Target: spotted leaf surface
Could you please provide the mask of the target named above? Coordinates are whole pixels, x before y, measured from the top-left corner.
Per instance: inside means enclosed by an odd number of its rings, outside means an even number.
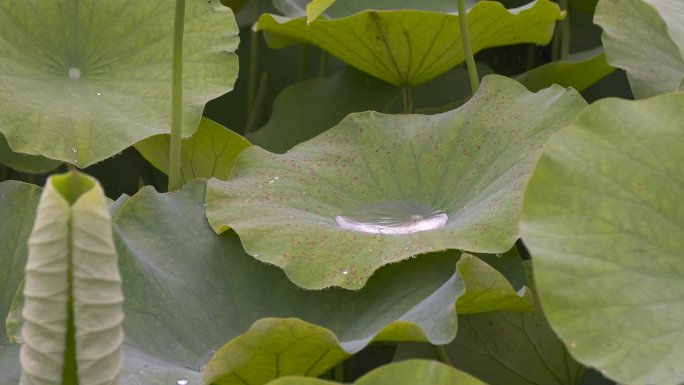
[[[576,92],[555,86],[533,94],[515,81],[499,76],[485,77],[477,94],[467,103],[458,109],[437,115],[386,115],[370,112],[350,115],[337,126],[279,156],[254,146],[244,150],[228,182],[210,180],[207,191],[207,217],[217,233],[234,228],[248,253],[258,259],[282,267],[292,281],[305,288],[318,289],[334,285],[359,290],[378,267],[432,251],[450,249],[487,253],[502,253],[510,249],[518,236],[517,227],[522,190],[543,144],[550,135],[569,123],[586,104]]]

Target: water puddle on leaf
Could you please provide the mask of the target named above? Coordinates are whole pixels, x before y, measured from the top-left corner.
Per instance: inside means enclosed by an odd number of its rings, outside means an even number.
[[[437,229],[444,227],[448,220],[447,214],[422,204],[402,201],[387,201],[353,207],[334,217],[336,222],[340,228],[359,232],[392,235],[408,234]]]

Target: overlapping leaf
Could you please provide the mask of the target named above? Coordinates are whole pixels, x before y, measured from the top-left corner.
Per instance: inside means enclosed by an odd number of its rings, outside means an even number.
[[[319,19],[307,24],[306,18],[290,18],[267,14],[261,16],[255,28],[264,32],[270,47],[279,48],[298,43],[306,43],[318,46],[358,69],[395,85],[417,85],[432,79],[464,61],[464,54],[457,15],[413,10],[384,11],[380,10],[366,10],[344,18],[325,20]],[[557,4],[547,0],[537,0],[527,6],[508,10],[500,3],[493,1],[480,1],[468,11],[468,21],[474,53],[484,48],[521,43],[545,44],[550,41],[556,20],[563,18]]]
[[[410,360],[399,363],[396,363],[380,367],[363,376],[353,383],[355,385],[433,385],[438,384],[469,385],[484,385],[484,383],[469,374],[458,370],[441,363],[433,361],[419,360]],[[334,385],[339,383],[324,380],[300,377],[286,377],[267,383],[270,385]]]
[[[615,69],[607,64],[604,51],[600,47],[592,50],[573,54],[566,57],[559,61],[548,63],[535,68],[515,78],[533,92],[550,86],[556,84],[566,87],[572,87],[578,91],[582,91],[596,82],[613,72]]]
[[[684,175],[681,171],[684,155],[679,149],[684,142],[684,132],[681,125],[684,108],[684,94],[670,94],[639,101],[610,99],[597,102],[588,108],[575,123],[552,138],[547,145],[527,189],[522,218],[521,233],[533,256],[536,280],[541,302],[552,327],[566,343],[575,358],[620,382],[632,384],[680,384],[684,376],[684,352],[682,319],[684,315],[684,198]]]
[[[477,94],[459,109],[432,116],[413,115],[395,116],[370,112],[351,115],[336,127],[282,155],[275,155],[255,147],[245,149],[228,182],[210,180],[207,195],[207,214],[214,229],[221,233],[230,227],[238,233],[246,251],[257,259],[280,266],[296,284],[309,288],[321,288],[333,285],[357,289],[362,287],[373,272],[381,266],[433,250],[454,249],[487,253],[501,253],[509,250],[518,236],[517,223],[522,190],[541,146],[550,135],[573,120],[585,103],[576,92],[555,86],[533,94],[515,81],[497,76],[486,77]],[[364,231],[352,230],[354,218],[367,224]],[[427,224],[435,229],[415,232],[421,226]],[[398,222],[383,226],[388,215]]]
[[[642,98],[682,90],[682,82],[684,74],[684,4],[679,0],[636,0],[632,1],[610,0],[601,0],[597,6],[594,22],[604,28],[602,39],[608,62],[615,67],[623,68],[627,72],[633,93],[638,98]]]
[[[9,342],[9,338],[4,332],[5,320],[20,284],[24,276],[23,272],[28,252],[26,242],[33,226],[37,206],[41,190],[34,185],[13,181],[0,182],[0,218],[2,218],[2,226],[0,226],[0,273],[0,326],[3,331],[0,335],[0,343]]]
[[[194,179],[215,177],[223,180],[227,179],[239,155],[250,143],[240,135],[207,118],[203,117],[195,134],[191,138],[181,141],[181,182],[184,184]],[[135,144],[135,148],[140,152],[143,157],[161,171],[168,174],[170,139],[170,134],[163,134],[148,138]]]
[[[14,152],[42,155],[84,167],[106,158],[144,138],[170,131],[171,58],[174,14],[174,2],[163,0],[132,2],[125,0],[101,1],[97,2],[61,0],[47,2],[2,0],[0,5],[0,128]],[[196,130],[205,102],[231,90],[237,74],[237,59],[233,53],[237,46],[237,26],[230,10],[220,6],[217,1],[190,0],[186,6],[184,43],[183,116],[184,135],[188,136]]]
[[[401,89],[351,68],[347,67],[327,79],[312,79],[292,85],[281,92],[274,101],[273,110],[267,123],[257,131],[247,135],[248,139],[263,148],[273,152],[282,153],[300,143],[310,139],[339,123],[344,117],[351,113],[371,110],[386,113],[402,112],[404,108],[402,100]],[[455,68],[432,81],[413,88],[412,93],[414,111],[432,111],[436,109],[448,110],[465,103],[471,94],[467,71],[463,68]],[[478,65],[478,74],[483,75],[491,74],[492,70],[483,65]],[[327,98],[320,98],[323,93]]]
[[[41,156],[22,154],[12,151],[4,136],[0,134],[0,163],[19,171],[30,173],[42,173],[54,170],[61,162],[45,158]]]
[[[342,339],[329,329],[293,318],[287,319],[268,318],[257,321],[247,332],[232,340],[218,350],[208,362],[204,372],[204,383],[218,385],[263,384],[272,379],[287,375],[317,376],[331,369],[338,363],[358,351],[372,341],[431,341],[438,344],[420,325],[438,325],[433,321],[454,312],[453,304],[443,304],[436,308],[430,303],[442,295],[435,293],[432,300],[427,300],[393,322],[384,326],[382,330],[375,328],[373,333],[360,340],[350,341]],[[531,311],[533,307],[531,294],[525,287],[516,292],[504,276],[477,257],[464,254],[456,264],[458,273],[455,286],[461,287],[455,309],[461,314],[493,311],[503,309],[518,311]],[[514,249],[501,258],[501,267],[510,272],[523,267],[519,257]],[[377,295],[373,303],[382,308],[386,306],[384,298]],[[384,278],[374,276],[368,284],[373,285]],[[325,324],[330,324],[330,320],[321,319]],[[370,286],[361,291],[368,292]],[[488,259],[499,258],[491,255]]]

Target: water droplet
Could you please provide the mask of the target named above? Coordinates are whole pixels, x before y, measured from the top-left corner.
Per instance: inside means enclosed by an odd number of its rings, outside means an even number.
[[[344,275],[347,275],[349,272],[346,270],[342,271],[343,276]]]
[[[279,178],[280,177],[276,176],[272,179],[277,180],[279,180]]]
[[[72,147],[72,151],[74,154],[77,153],[77,149],[74,147]]]
[[[97,96],[101,96],[103,94],[101,92],[97,92],[96,94]]]
[[[71,80],[76,80],[80,79],[81,73],[80,69],[75,67],[73,67],[68,70],[68,74]]]
[[[496,257],[501,257],[502,254],[500,253],[496,253]]]
[[[571,343],[570,341],[570,348],[574,348],[572,349],[576,348],[576,342],[572,341]]]
[[[177,381],[177,384],[180,385],[186,385],[188,384],[188,380],[183,378],[182,378]]]
[[[448,220],[447,214],[422,204],[413,202],[395,201],[385,201],[359,206],[346,210],[341,214],[335,216],[335,220],[340,228],[359,232],[392,235],[408,234],[437,229],[444,227]]]
[[[253,256],[255,257],[259,257],[259,254],[258,253],[254,253]]]

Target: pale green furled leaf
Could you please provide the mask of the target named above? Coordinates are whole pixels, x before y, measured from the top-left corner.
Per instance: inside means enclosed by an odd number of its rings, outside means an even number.
[[[19,171],[29,173],[45,173],[53,170],[59,166],[62,162],[49,159],[41,156],[22,154],[12,151],[8,144],[4,135],[0,134],[0,163]]]
[[[545,318],[541,308],[537,306],[532,313],[524,313],[504,311],[492,312],[473,315],[459,315],[459,329],[456,339],[446,346],[446,353],[457,368],[473,375],[490,384],[523,385],[577,385],[585,369],[570,356],[563,343],[553,332]],[[410,358],[436,358],[434,347],[426,344],[412,343],[404,343],[399,346],[395,354],[395,360]],[[529,286],[534,290],[531,274],[530,264],[526,262]]]
[[[330,77],[322,79],[311,79],[291,85],[280,93],[274,101],[273,110],[267,123],[257,131],[247,134],[247,138],[255,144],[269,151],[282,153],[296,145],[312,138],[337,124],[350,113],[371,110],[386,113],[403,112],[402,89],[356,70],[348,66]],[[414,109],[418,112],[457,104],[441,111],[452,109],[466,102],[472,96],[467,71],[463,68],[455,68],[429,82],[416,87],[411,90]],[[478,74],[483,75],[492,74],[492,69],[478,63]]]
[[[90,1],[77,0],[29,1],[0,0],[0,94],[0,129],[13,151],[43,156],[84,167],[107,158],[147,137],[170,132],[171,106],[171,60],[175,2],[166,0],[130,1],[126,0]],[[238,43],[238,29],[231,11],[216,0],[189,0],[186,5],[183,56],[183,136],[190,136],[196,129],[206,102],[231,90],[237,75],[237,58],[234,53]]]
[[[684,76],[684,15],[684,6],[681,0],[601,0],[597,6],[594,22],[603,28],[602,42],[606,52],[608,64],[626,70],[635,97],[642,98],[677,91]]]
[[[573,121],[576,115],[586,104],[576,91],[555,86],[533,94],[511,79],[492,75],[485,78],[476,95],[461,108],[437,115],[387,115],[369,112],[350,115],[337,126],[281,155],[273,154],[253,146],[243,152],[228,182],[210,180],[207,194],[207,217],[217,233],[232,227],[237,232],[246,251],[257,259],[283,268],[290,279],[299,285],[313,290],[335,285],[358,290],[379,267],[435,250],[454,249],[483,253],[502,253],[510,249],[518,236],[518,220],[522,191],[543,144],[551,134]]]
[[[263,13],[255,26],[256,30],[264,31],[267,42],[274,48],[280,48],[299,43],[311,44],[319,47],[358,69],[395,85],[417,85],[432,79],[464,61],[464,56],[458,18],[455,14],[410,10],[385,11],[381,10],[365,10],[348,17],[327,20],[319,19],[307,24],[306,18],[290,18]],[[480,1],[468,11],[468,22],[474,52],[490,47],[522,43],[546,44],[551,40],[555,22],[563,17],[558,5],[548,0],[538,0],[519,8],[508,10],[498,1]]]
[[[572,87],[578,91],[582,91],[611,73],[616,69],[607,64],[603,48],[599,47],[592,50],[569,55],[559,61],[548,63],[526,72],[515,78],[533,92],[550,86],[556,84],[566,87]]]
[[[195,134],[190,138],[183,140],[181,144],[181,180],[184,184],[194,179],[215,177],[223,180],[227,179],[240,153],[251,144],[238,134],[207,118],[203,117]],[[163,134],[151,137],[135,144],[135,147],[147,161],[163,172],[168,173],[170,134]]]
[[[432,340],[421,327],[421,319],[440,318],[454,313],[453,303],[440,305],[437,309],[428,300],[392,322],[362,340],[342,341],[329,329],[294,318],[266,318],[255,322],[248,331],[225,344],[210,359],[204,371],[204,384],[230,385],[249,384],[262,384],[284,375],[317,376],[331,369],[340,362],[348,358],[372,341],[421,341]],[[456,265],[458,274],[453,285],[461,289],[457,292],[456,310],[468,313],[493,311],[501,309],[524,311],[532,311],[531,294],[523,296],[516,293],[503,275],[478,258],[464,253]],[[517,252],[513,251],[502,257],[489,256],[493,258],[502,258],[501,267],[509,272],[523,266]],[[368,292],[375,283],[386,278],[373,276],[367,287],[360,292]],[[386,301],[376,297],[374,302],[383,308]],[[432,254],[433,259],[440,254]],[[404,284],[412,286],[408,281]]]
[[[336,0],[313,0],[306,6],[307,16],[307,23],[310,23],[316,19],[324,13],[328,8],[334,4]]]
[[[112,237],[111,220],[103,192],[96,180],[79,172],[50,176],[38,204],[36,218],[28,243],[24,295],[22,343],[20,358],[22,370],[21,385],[58,384],[116,384],[121,369],[123,332],[121,325],[123,320],[121,281],[117,265],[117,256]]]
[[[550,139],[528,185],[523,207],[521,234],[533,257],[536,282],[541,303],[552,327],[565,342],[576,359],[619,382],[633,384],[680,384],[684,378],[684,279],[684,179],[681,167],[684,162],[682,120],[684,108],[684,94],[667,94],[639,101],[607,99],[595,103],[586,109],[573,124]]]
[[[28,253],[27,240],[35,220],[36,208],[40,197],[41,189],[34,185],[15,181],[0,182],[0,218],[2,218],[2,225],[0,225],[0,272],[0,323],[4,328],[5,322],[19,287],[23,279],[23,272]],[[9,336],[4,333],[0,333],[0,344],[9,342]]]
[[[484,385],[486,384],[469,374],[453,368],[440,362],[424,360],[408,360],[403,362],[390,364],[377,368],[363,376],[353,383],[353,385]],[[340,383],[318,379],[302,377],[285,377],[269,382],[268,385],[335,385]]]

